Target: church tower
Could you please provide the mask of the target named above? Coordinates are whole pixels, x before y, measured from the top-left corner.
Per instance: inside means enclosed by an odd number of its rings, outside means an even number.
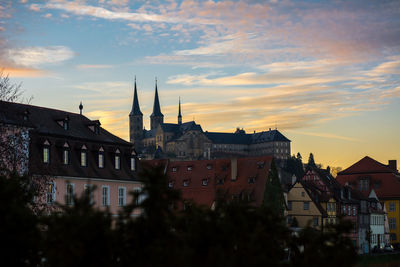
[[[178,125],[181,125],[182,123],[181,107],[180,96],[179,98],[179,104],[178,119]]]
[[[155,81],[155,95],[153,108],[153,112],[150,117],[151,130],[155,129],[157,128],[159,124],[163,123],[164,116],[161,112],[159,100],[158,96],[157,83],[157,78]]]
[[[129,115],[129,119],[130,139],[130,143],[134,143],[141,140],[143,137],[143,115],[140,109],[137,93],[136,79],[136,75],[135,77],[134,88],[134,92],[133,103],[131,111]]]

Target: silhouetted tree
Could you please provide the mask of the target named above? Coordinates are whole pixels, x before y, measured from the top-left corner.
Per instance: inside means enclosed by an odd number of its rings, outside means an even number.
[[[43,232],[44,239],[43,244],[43,248],[46,261],[44,263],[45,266],[112,266],[113,256],[113,252],[115,248],[114,237],[111,227],[112,219],[108,210],[103,211],[94,209],[89,197],[90,193],[85,193],[82,197],[78,198],[74,197],[73,206],[64,205],[60,207],[60,212],[54,213],[49,216],[43,218],[43,223],[47,229]]]
[[[285,204],[282,187],[276,165],[274,160],[272,160],[270,170],[268,176],[267,181],[264,192],[263,205],[263,206],[268,207],[277,214],[281,215],[282,216],[285,208]]]
[[[316,166],[313,153],[310,153],[308,161],[308,167]]]
[[[27,176],[20,177],[14,173],[10,176],[0,176],[0,198],[1,196],[0,211],[1,216],[0,223],[0,232],[1,240],[3,245],[0,251],[2,266],[36,266],[40,261],[39,251],[40,239],[39,223],[38,218],[31,208],[34,194],[30,187],[29,180]]]

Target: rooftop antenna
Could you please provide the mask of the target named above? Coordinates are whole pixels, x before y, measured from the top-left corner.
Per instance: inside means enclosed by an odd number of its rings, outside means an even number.
[[[83,105],[82,106],[82,102],[81,100],[79,107],[80,111],[80,115],[82,115]]]

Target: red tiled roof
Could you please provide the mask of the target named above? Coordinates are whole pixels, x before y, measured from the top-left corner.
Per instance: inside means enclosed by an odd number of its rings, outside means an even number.
[[[379,199],[392,198],[400,198],[400,175],[389,168],[385,165],[369,157],[365,157],[359,161],[343,171],[339,173],[336,179],[341,185],[348,184],[353,185],[354,188],[358,188],[358,183],[360,179],[369,179],[369,190],[361,191],[367,198],[372,188],[374,189]]]
[[[164,160],[162,164],[168,164],[167,169],[167,174],[170,180],[174,182],[174,189],[181,190],[183,200],[190,200],[200,205],[211,207],[215,200],[218,192],[224,193],[229,200],[234,196],[240,196],[240,194],[252,194],[255,205],[260,205],[262,202],[266,181],[272,160],[272,156],[265,156],[263,157],[242,158],[234,159],[222,159],[208,160],[186,161],[172,161]],[[232,173],[235,163],[237,166],[237,174],[236,179],[232,180]],[[152,165],[160,164],[160,160],[147,161]],[[207,185],[202,184],[203,179],[207,179]],[[190,183],[186,186],[183,185],[186,179]],[[223,180],[223,185],[218,183]],[[252,182],[254,177],[254,183],[248,183]],[[191,170],[187,169],[191,166]]]
[[[389,173],[394,171],[388,167],[388,166],[381,163],[367,156],[366,156],[359,161],[352,165],[346,169],[338,173],[339,175],[343,174],[374,173]]]

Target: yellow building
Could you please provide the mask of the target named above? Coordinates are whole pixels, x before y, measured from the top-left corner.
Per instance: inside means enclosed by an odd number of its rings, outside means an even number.
[[[289,191],[287,195],[288,206],[288,210],[287,215],[289,225],[291,225],[295,217],[299,227],[303,228],[309,226],[319,229],[321,229],[323,221],[321,220],[326,216],[326,212],[318,201],[314,201],[315,197],[314,192],[308,188],[305,188],[303,183],[298,181],[293,186]]]

